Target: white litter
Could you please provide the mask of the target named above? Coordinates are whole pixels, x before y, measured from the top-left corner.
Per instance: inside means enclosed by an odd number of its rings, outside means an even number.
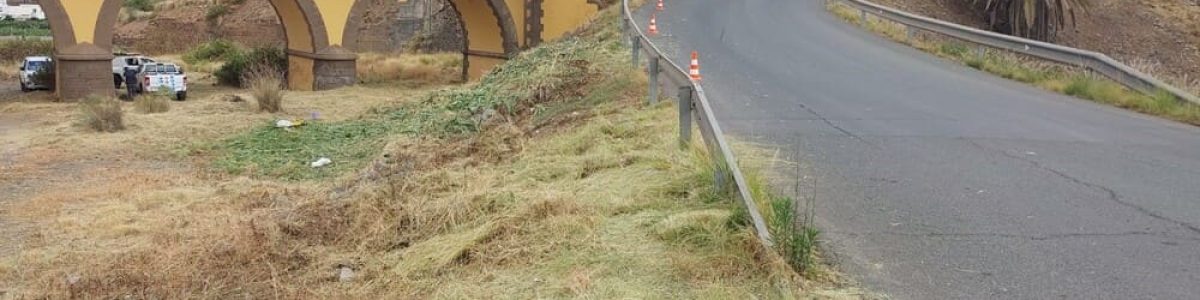
[[[279,128],[290,128],[295,126],[295,125],[292,121],[288,120],[278,120],[276,123],[276,127]]]
[[[315,168],[319,168],[332,164],[333,162],[331,159],[322,157],[323,158],[318,159],[318,160],[311,163],[311,167]]]
[[[349,282],[353,280],[356,276],[352,268],[345,266],[341,266],[338,271],[338,278],[339,282]]]

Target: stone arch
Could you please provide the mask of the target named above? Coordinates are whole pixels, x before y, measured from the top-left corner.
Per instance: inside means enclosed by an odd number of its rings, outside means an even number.
[[[508,3],[503,0],[450,0],[449,2],[459,17],[461,29],[464,35],[464,45],[463,78],[478,78],[488,70],[515,55],[520,51],[520,46],[517,27]]]
[[[605,2],[601,0],[448,0],[460,18],[465,40],[463,77],[479,77],[487,70],[517,54],[522,48],[533,46],[545,39],[553,40],[590,19]],[[288,86],[297,90],[321,90],[356,84],[356,56],[354,51],[358,42],[358,32],[362,17],[370,7],[370,0],[268,0],[284,27],[289,61]],[[80,98],[90,94],[113,95],[111,69],[113,30],[124,0],[42,0],[41,4],[51,24],[58,70],[59,96],[68,99]]]

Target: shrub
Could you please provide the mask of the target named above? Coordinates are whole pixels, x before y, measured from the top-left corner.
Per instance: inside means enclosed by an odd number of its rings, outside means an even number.
[[[131,9],[143,11],[154,11],[154,7],[156,0],[124,0],[124,6]]]
[[[251,93],[256,100],[260,112],[276,113],[282,110],[283,86],[283,79],[282,72],[278,71],[274,66],[267,64],[255,64],[247,69],[243,82],[250,84]]]
[[[222,3],[210,6],[206,12],[205,18],[208,22],[212,23],[218,20],[229,12],[229,7]]]
[[[133,104],[136,111],[145,114],[164,113],[170,111],[170,101],[168,95],[164,94],[148,93],[150,94],[144,94],[136,98],[135,99]]]
[[[6,41],[0,41],[0,61],[22,61],[26,56],[48,55],[53,53],[53,42],[48,40],[8,40]]]
[[[123,121],[123,113],[120,104],[117,100],[109,98],[96,96],[90,96],[80,102],[81,112],[81,120],[84,126],[98,132],[117,132],[125,129]]]
[[[1046,41],[1052,41],[1058,32],[1075,23],[1076,12],[1085,12],[1092,0],[972,0],[980,10],[981,9],[986,20],[994,31]]]
[[[194,64],[205,61],[226,60],[233,56],[241,54],[243,51],[230,41],[222,39],[217,39],[199,45],[189,51],[183,56],[183,60],[190,64]]]
[[[279,79],[286,78],[286,71],[288,67],[287,55],[282,48],[256,48],[246,54],[236,53],[228,55],[226,63],[215,74],[219,84],[228,86],[241,87],[247,87],[249,83],[244,81],[247,77],[247,72],[250,67],[255,66],[262,66],[271,68],[274,74],[278,74]]]

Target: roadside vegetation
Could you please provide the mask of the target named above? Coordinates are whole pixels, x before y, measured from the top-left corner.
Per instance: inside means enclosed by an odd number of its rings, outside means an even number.
[[[18,20],[8,17],[0,20],[0,36],[50,36],[51,34],[48,20]]]
[[[1015,54],[988,49],[981,56],[974,47],[962,41],[921,34],[907,41],[906,31],[902,24],[869,16],[867,24],[861,24],[857,10],[835,2],[828,6],[829,10],[844,20],[864,27],[873,32],[932,54],[958,62],[973,68],[988,72],[1009,79],[1033,85],[1047,90],[1115,106],[1190,124],[1200,126],[1200,105],[1183,101],[1164,91],[1149,95],[1129,89],[1118,83],[1078,68],[1036,60]],[[1200,92],[1200,81],[1183,81],[1170,78],[1161,78],[1195,94]]]
[[[806,280],[757,242],[729,189],[711,180],[718,166],[700,146],[681,152],[676,141],[675,107],[643,105],[646,77],[630,66],[614,9],[608,9],[598,22],[574,36],[527,51],[474,83],[397,97],[410,89],[354,87],[322,92],[289,92],[280,112],[261,115],[238,103],[211,100],[181,103],[163,114],[131,115],[131,128],[120,133],[75,137],[62,128],[47,129],[50,139],[34,143],[59,151],[101,151],[73,144],[95,142],[100,147],[147,147],[145,151],[104,150],[123,155],[118,173],[97,179],[84,191],[68,189],[22,197],[7,212],[17,219],[41,223],[16,255],[0,255],[0,290],[23,298],[361,298],[384,299],[441,298],[725,298],[794,298],[811,294],[835,298],[857,298],[853,293],[822,293],[830,282]],[[777,229],[790,230],[805,217],[789,212],[772,213]],[[301,120],[299,127],[279,128],[275,119]],[[321,156],[333,163],[316,169],[308,164]],[[435,58],[422,64],[444,65]]]
[[[49,56],[53,51],[53,46],[52,41],[34,40],[4,40],[0,42],[0,74],[0,80],[17,80],[18,72],[21,63],[26,56]]]

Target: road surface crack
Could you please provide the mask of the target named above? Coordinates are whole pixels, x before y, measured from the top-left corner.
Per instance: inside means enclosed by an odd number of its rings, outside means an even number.
[[[817,118],[824,123],[845,135],[850,137],[863,143],[868,145],[875,146],[861,137],[837,125],[830,120],[814,110],[800,102],[796,102],[799,106]]]
[[[972,145],[986,151],[994,151],[1006,157],[1027,163],[1037,168],[1053,174],[1076,184],[1106,193],[1109,200],[1118,204],[1135,210],[1140,213],[1155,219],[1175,224],[1184,228],[1196,234],[1200,234],[1200,227],[1185,222],[1172,219],[1130,202],[1126,201],[1114,190],[1105,186],[1085,181],[1070,175],[1062,171],[1048,167],[1037,161],[1019,155],[1015,155],[1006,151],[993,149],[986,147],[971,139],[962,138]]]

